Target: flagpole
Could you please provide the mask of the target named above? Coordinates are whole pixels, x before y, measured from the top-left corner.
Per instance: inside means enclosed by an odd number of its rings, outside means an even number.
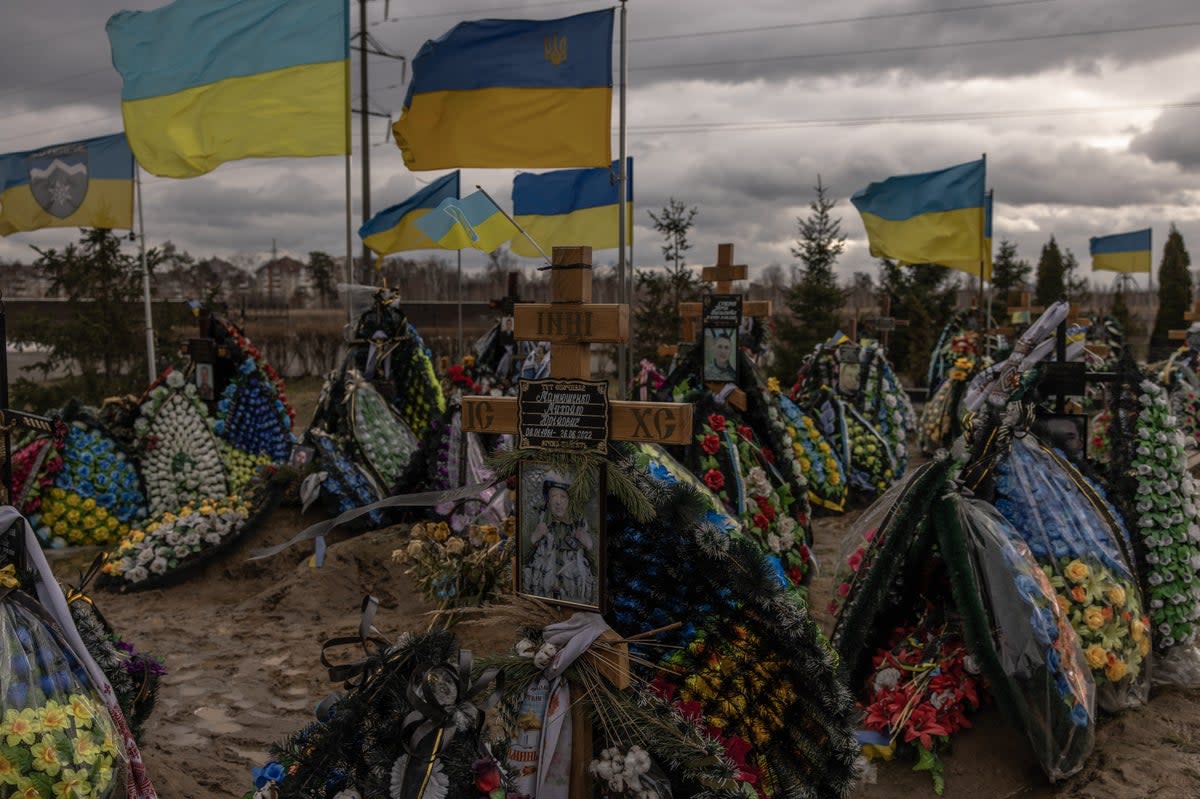
[[[457,253],[457,276],[456,280],[457,312],[458,355],[461,359],[465,354],[463,322],[462,272],[462,249],[456,251]]]
[[[345,106],[345,134],[344,138],[345,148],[344,174],[345,210],[345,248],[346,254],[345,277],[346,281],[345,300],[348,327],[353,321],[352,314],[353,254],[352,237],[353,233],[352,214],[352,154],[351,95],[351,69],[349,53],[349,7],[345,11],[345,29],[347,35],[344,74]],[[346,339],[351,337],[348,329]],[[365,57],[365,40],[364,42],[364,59]]]
[[[537,241],[533,239],[515,219],[506,211],[480,185],[476,184],[476,189],[489,199],[493,204],[517,229],[532,246],[539,252],[546,262],[548,266],[552,265],[551,259]]]
[[[985,328],[985,332],[990,332],[994,322],[992,314],[994,285],[994,274],[987,295],[986,307]],[[988,190],[988,202],[991,209],[993,229],[993,242],[994,240],[995,212],[994,189]],[[988,254],[985,250],[981,264],[981,270],[985,267]],[[986,207],[985,209],[984,247],[986,248],[987,237],[986,236]],[[988,348],[985,343],[985,354],[988,354]],[[991,338],[988,334],[984,338]]]
[[[619,90],[618,177],[618,227],[619,241],[618,276],[619,285],[618,302],[628,305],[632,295],[631,286],[628,280],[629,266],[626,259],[627,223],[627,143],[626,139],[627,127],[627,0],[621,0],[620,15]],[[626,341],[618,343],[618,368],[619,396],[626,400],[629,387],[629,355]]]
[[[138,221],[143,289],[147,362],[149,383],[153,383],[157,375],[152,312],[150,276],[149,271],[145,239],[142,191],[140,176],[140,166],[135,162],[135,169],[138,216]]]
[[[985,189],[980,208],[979,263],[979,286],[978,303],[979,311],[984,314],[984,356],[990,355],[990,312],[985,303],[984,281],[985,265],[985,238],[986,218],[987,190]],[[982,157],[984,169],[984,178],[986,187],[986,153],[982,153]]]

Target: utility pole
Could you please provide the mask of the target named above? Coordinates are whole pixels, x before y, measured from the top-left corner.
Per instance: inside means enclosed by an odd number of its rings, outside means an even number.
[[[390,131],[391,116],[385,113],[371,111],[368,106],[369,99],[369,81],[368,54],[377,55],[402,62],[401,82],[405,79],[406,58],[387,51],[367,30],[367,0],[358,0],[359,14],[359,31],[351,38],[357,40],[360,60],[360,89],[359,108],[351,110],[360,114],[360,142],[362,223],[368,221],[371,216],[370,171],[370,149],[368,125],[368,118],[372,116],[387,118]],[[364,243],[362,251],[362,276],[364,282],[370,282],[372,254],[369,248]]]

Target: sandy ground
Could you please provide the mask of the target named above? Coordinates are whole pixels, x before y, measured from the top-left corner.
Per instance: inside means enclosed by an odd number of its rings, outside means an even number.
[[[382,602],[376,626],[391,636],[428,627],[430,607],[415,593],[401,567],[390,562],[390,553],[403,538],[404,528],[391,528],[332,543],[324,568],[310,568],[303,545],[267,561],[248,562],[249,549],[279,542],[322,517],[314,511],[302,518],[296,508],[282,507],[246,543],[189,580],[167,589],[124,595],[101,593],[95,598],[110,621],[140,648],[164,658],[171,673],[164,680],[156,710],[148,725],[144,755],[163,798],[240,797],[250,786],[250,769],[267,761],[268,746],[309,721],[316,702],[338,686],[330,684],[318,660],[322,641],[357,630],[359,603],[370,592]],[[1054,788],[1047,783],[1021,736],[1007,728],[994,707],[977,714],[975,728],[958,734],[946,759],[946,798],[1085,797],[1100,799],[1187,799],[1200,796],[1200,691],[1158,690],[1147,708],[1110,720],[1099,730],[1097,749],[1080,775]],[[882,764],[875,785],[864,785],[856,795],[868,799],[934,796],[927,775],[910,772],[910,764]],[[823,609],[829,598],[832,561],[859,512],[817,520],[817,551],[827,570],[814,584],[814,607]],[[477,652],[495,651],[513,644],[510,630],[469,627],[460,629],[465,646]],[[75,565],[63,560],[59,565],[64,576],[75,576]],[[828,629],[830,619],[819,609],[816,615]]]

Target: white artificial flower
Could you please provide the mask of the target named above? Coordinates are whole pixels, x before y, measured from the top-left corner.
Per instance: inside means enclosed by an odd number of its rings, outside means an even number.
[[[774,533],[768,533],[767,538],[767,543],[770,550],[777,554],[781,552],[781,545],[780,538]]]
[[[558,647],[549,643],[544,643],[534,656],[534,663],[535,667],[541,670],[545,669],[551,664],[558,653]]]
[[[518,641],[515,647],[515,651],[518,656],[528,658],[532,658],[536,652],[536,648],[533,642],[526,638],[523,638]]]
[[[156,557],[150,564],[149,569],[156,574],[161,574],[165,573],[168,567],[168,564],[166,559],[162,557]]]
[[[149,574],[147,570],[141,566],[138,566],[123,573],[124,575],[130,582],[141,582],[148,578]]]

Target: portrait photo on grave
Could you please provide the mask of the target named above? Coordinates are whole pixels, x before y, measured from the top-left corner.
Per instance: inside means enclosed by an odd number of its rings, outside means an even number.
[[[1037,438],[1047,446],[1060,451],[1063,456],[1076,465],[1083,465],[1086,461],[1088,418],[1087,414],[1076,414],[1039,412],[1032,426],[1032,431]]]
[[[703,365],[703,377],[705,381],[736,382],[737,378],[736,358],[738,334],[737,328],[705,328],[703,332],[704,336]]]
[[[210,401],[214,399],[214,371],[212,363],[197,363],[195,367],[195,372],[194,376],[198,394],[201,399],[206,401]]]
[[[581,509],[572,509],[568,492],[578,476],[572,471],[536,463],[523,463],[520,468],[520,485],[518,501],[518,524],[520,532],[517,571],[517,592],[555,604],[602,612],[604,594],[602,562],[604,550],[603,476],[599,488]]]

